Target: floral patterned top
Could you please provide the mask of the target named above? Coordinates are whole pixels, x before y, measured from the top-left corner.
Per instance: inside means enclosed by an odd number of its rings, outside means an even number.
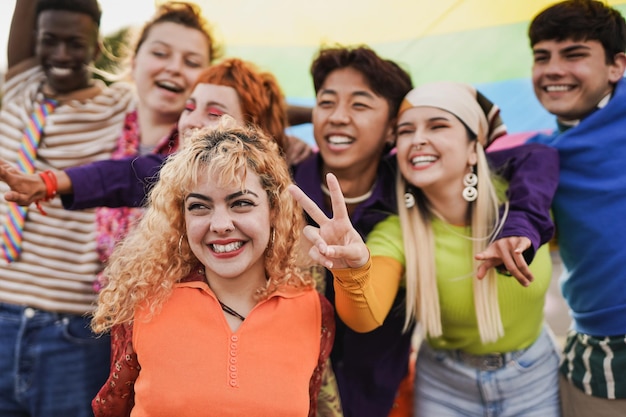
[[[131,228],[140,218],[143,213],[143,209],[125,207],[115,208],[101,207],[96,210],[97,238],[97,249],[100,260],[103,265],[108,261],[116,244],[126,236]],[[136,109],[126,115],[122,132],[117,142],[116,148],[112,154],[110,159],[122,159],[127,157],[139,155],[140,142],[141,136]],[[171,132],[159,142],[152,152],[157,154],[168,155],[175,151],[178,146],[178,135],[175,125]],[[106,284],[101,272],[94,283],[94,290],[97,292]]]

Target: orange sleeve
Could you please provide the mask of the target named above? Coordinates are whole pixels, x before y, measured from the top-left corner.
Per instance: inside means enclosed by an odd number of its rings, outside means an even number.
[[[382,325],[391,308],[399,287],[403,271],[401,263],[391,257],[374,256],[363,267],[353,269],[349,268],[331,270],[334,276],[335,300],[335,307],[338,314],[341,318],[352,330],[363,333],[371,331]]]

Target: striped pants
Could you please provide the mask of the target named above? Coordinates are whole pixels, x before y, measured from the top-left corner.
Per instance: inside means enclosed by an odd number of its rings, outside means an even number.
[[[609,416],[617,416],[626,415],[626,336],[596,337],[579,333],[572,331],[568,336],[565,346],[560,367],[561,379],[561,398],[564,417]]]

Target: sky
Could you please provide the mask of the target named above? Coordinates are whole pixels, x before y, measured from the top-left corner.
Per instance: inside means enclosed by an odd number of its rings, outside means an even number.
[[[99,0],[103,11],[101,26],[101,33],[104,35],[111,33],[122,27],[132,25],[140,25],[149,18],[154,10],[154,0]],[[8,39],[10,24],[15,4],[15,0],[0,0],[0,72],[6,71],[6,47]]]

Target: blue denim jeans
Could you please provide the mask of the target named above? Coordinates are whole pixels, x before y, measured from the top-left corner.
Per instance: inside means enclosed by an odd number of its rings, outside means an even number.
[[[459,361],[449,352],[431,349],[424,341],[419,352],[415,383],[415,417],[514,417],[560,417],[559,387],[558,378],[559,355],[556,345],[548,331],[544,330],[536,341],[528,349],[507,355],[506,365],[496,370],[481,370]]]
[[[77,315],[53,313],[22,306],[0,303],[0,417],[92,417],[91,402],[108,377],[110,360],[110,338],[106,336],[96,338],[89,328],[89,318]]]

